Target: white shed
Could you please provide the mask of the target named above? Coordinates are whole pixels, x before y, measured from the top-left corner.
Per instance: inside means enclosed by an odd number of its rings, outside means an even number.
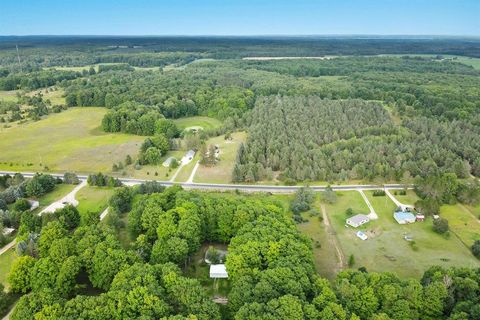
[[[210,265],[210,271],[209,276],[210,274],[210,278],[228,278],[228,274],[226,270],[225,264],[214,264]]]

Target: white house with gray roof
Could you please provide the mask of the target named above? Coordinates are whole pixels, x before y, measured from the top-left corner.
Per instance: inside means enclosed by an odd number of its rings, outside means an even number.
[[[346,223],[351,226],[356,228],[370,221],[370,218],[366,215],[362,214],[358,214],[346,219]]]

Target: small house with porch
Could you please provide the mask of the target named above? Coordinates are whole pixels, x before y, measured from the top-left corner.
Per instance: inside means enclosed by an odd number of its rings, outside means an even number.
[[[369,222],[370,220],[368,216],[363,214],[358,214],[356,215],[351,217],[347,219],[346,218],[346,223],[351,226],[355,228],[356,228],[364,224]]]

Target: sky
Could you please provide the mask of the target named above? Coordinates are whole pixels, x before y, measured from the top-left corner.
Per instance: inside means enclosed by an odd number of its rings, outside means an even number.
[[[480,0],[289,0],[173,0],[169,1],[157,0],[18,0],[0,0],[0,35],[353,35],[453,35],[480,36]]]

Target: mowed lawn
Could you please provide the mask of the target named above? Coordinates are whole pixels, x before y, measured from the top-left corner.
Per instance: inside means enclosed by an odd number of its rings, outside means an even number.
[[[170,157],[175,157],[179,163],[184,155],[187,153],[185,151],[174,150],[176,151],[168,151],[166,155],[162,157],[158,165],[144,165],[138,170],[135,169],[134,166],[130,166],[124,170],[128,176],[141,179],[154,180],[167,181],[171,179],[171,178],[178,169],[177,168],[173,169],[163,166],[163,162]]]
[[[193,179],[194,182],[209,183],[230,183],[232,178],[232,173],[235,163],[237,152],[241,143],[245,142],[247,135],[245,132],[237,132],[232,134],[232,140],[225,140],[224,135],[207,140],[207,145],[218,145],[220,150],[219,160],[215,166],[208,166],[200,165]]]
[[[103,211],[107,208],[109,199],[114,194],[114,189],[109,187],[102,187],[86,186],[80,189],[76,195],[76,199],[79,203],[77,208],[80,214],[85,214],[89,212],[94,212],[100,215]]]
[[[177,126],[180,130],[183,130],[187,128],[200,128],[206,130],[220,127],[222,124],[222,122],[216,119],[210,117],[202,116],[193,116],[195,117],[190,117],[175,119],[174,121]]]
[[[14,247],[10,249],[6,252],[4,254],[0,255],[0,284],[4,285],[5,289],[9,290],[8,289],[8,287],[7,278],[10,271],[11,266],[17,257],[16,251],[16,247],[14,245]]]
[[[403,195],[395,194],[396,191],[397,193],[401,190],[392,190],[390,191],[395,198],[403,204],[410,205],[414,205],[416,201],[417,201],[420,199],[416,194],[414,190],[409,190],[411,189],[407,190],[406,195]]]
[[[371,191],[365,191],[367,196],[378,215],[379,219],[368,223],[357,229],[350,227],[345,227],[346,209],[352,207],[356,213],[361,212],[365,213],[369,210],[363,205],[363,200],[358,192],[348,192],[338,193],[338,200],[336,204],[327,206],[327,210],[347,261],[350,255],[354,254],[355,262],[352,268],[356,269],[363,266],[370,271],[388,271],[393,272],[402,277],[421,277],[425,270],[433,265],[479,267],[480,263],[460,240],[453,235],[449,238],[436,234],[432,229],[432,220],[428,219],[424,222],[419,222],[408,225],[399,225],[392,216],[396,205],[387,197],[374,197]],[[364,231],[370,237],[365,242],[355,236],[358,230]],[[414,243],[404,240],[405,234],[413,237]]]
[[[442,206],[440,212],[440,216],[448,220],[450,229],[455,235],[459,237],[464,244],[469,247],[473,244],[475,240],[480,240],[480,221],[474,210],[470,207],[465,206],[461,204],[455,205],[446,205]]]
[[[82,173],[101,172],[110,172],[113,163],[123,161],[127,154],[136,155],[144,138],[139,136],[117,133],[113,134],[103,132],[100,127],[102,119],[108,109],[93,107],[85,107],[83,108],[72,108],[58,114],[53,114],[39,121],[5,129],[0,129],[0,169],[14,171],[42,171],[46,165],[51,171],[72,171]]]
[[[196,164],[200,159],[201,158],[198,152],[197,152],[192,160],[187,164],[181,168],[178,174],[175,179],[175,182],[187,182]]]

